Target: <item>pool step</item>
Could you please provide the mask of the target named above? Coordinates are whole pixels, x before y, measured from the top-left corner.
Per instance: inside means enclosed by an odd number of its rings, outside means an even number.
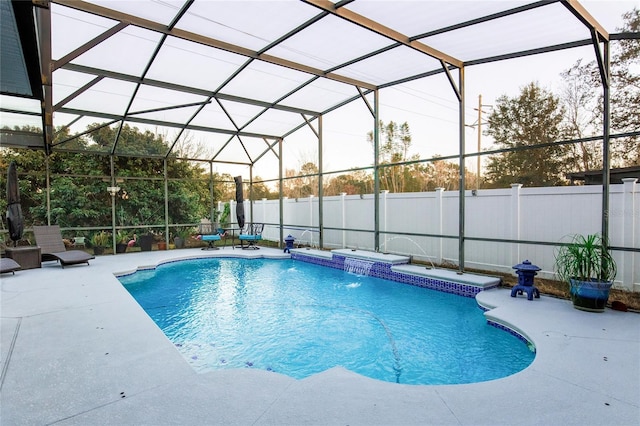
[[[483,290],[496,287],[500,284],[500,277],[489,276],[467,273],[460,274],[456,271],[445,269],[428,269],[423,266],[415,265],[401,265],[399,266],[393,266],[391,269],[396,272],[426,277],[475,286],[479,287]]]

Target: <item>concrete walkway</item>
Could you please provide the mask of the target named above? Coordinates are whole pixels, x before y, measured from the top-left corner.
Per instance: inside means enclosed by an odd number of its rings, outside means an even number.
[[[510,298],[508,290],[491,290],[479,294],[480,304],[496,308],[487,313],[494,321],[512,325],[534,342],[538,355],[526,370],[504,379],[468,385],[418,386],[392,384],[363,377],[338,367],[300,381],[273,372],[245,369],[196,374],[178,352],[112,274],[129,271],[175,257],[234,255],[282,255],[279,250],[265,248],[251,252],[227,249],[212,251],[193,249],[97,257],[90,265],[63,268],[49,261],[42,268],[1,275],[1,375],[0,424],[5,425],[255,425],[423,425],[427,424],[448,425],[640,425],[640,315],[608,310],[601,314],[581,312],[572,308],[570,302],[547,297],[530,301],[524,297]]]

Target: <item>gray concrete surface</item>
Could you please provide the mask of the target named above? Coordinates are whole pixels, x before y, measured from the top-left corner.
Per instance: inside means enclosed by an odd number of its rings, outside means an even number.
[[[338,367],[299,381],[273,372],[243,369],[197,374],[115,278],[114,273],[129,271],[175,257],[235,255],[280,256],[282,251],[264,248],[250,252],[227,248],[215,251],[186,250],[102,256],[85,265],[62,268],[55,263],[45,263],[42,268],[1,276],[1,367],[0,424],[5,425],[421,425],[640,425],[640,315],[609,310],[599,314],[574,310],[569,302],[548,297],[528,301],[525,297],[511,298],[507,289],[483,291],[478,298],[481,305],[494,308],[487,313],[491,320],[515,327],[535,343],[538,355],[526,370],[503,379],[467,385],[423,386],[400,385],[368,379]]]

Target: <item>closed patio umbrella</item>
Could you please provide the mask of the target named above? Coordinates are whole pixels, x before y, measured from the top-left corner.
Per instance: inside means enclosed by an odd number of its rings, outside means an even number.
[[[17,245],[17,242],[22,239],[24,227],[23,222],[23,218],[20,201],[19,187],[16,164],[12,161],[9,166],[7,180],[7,211],[6,215],[7,223],[11,240],[14,241],[14,246]]]
[[[236,187],[236,203],[237,201],[236,210],[237,222],[239,228],[243,228],[245,223],[245,217],[243,199],[243,194],[242,177],[237,175],[234,179]]]

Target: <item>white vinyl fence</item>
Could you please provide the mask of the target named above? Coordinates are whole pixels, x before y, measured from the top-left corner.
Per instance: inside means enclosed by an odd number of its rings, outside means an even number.
[[[472,191],[465,192],[465,268],[514,273],[513,266],[527,259],[542,268],[539,277],[554,278],[554,254],[558,247],[551,244],[568,241],[572,234],[600,233],[601,226],[602,186],[581,186],[530,188],[513,185],[510,189],[478,190],[474,196]],[[385,191],[380,194],[380,251],[411,256],[415,259],[440,263],[458,264],[459,192],[438,189],[434,192],[412,193],[389,193]],[[323,247],[374,250],[374,195],[343,195],[323,198]],[[625,179],[624,184],[610,185],[609,218],[609,236],[611,246],[640,249],[640,205],[639,186],[634,179]],[[319,247],[319,199],[313,196],[305,199],[284,199],[283,204],[284,236],[291,235],[296,238],[296,243]],[[279,241],[279,201],[262,199],[251,204],[245,200],[246,221],[266,223],[263,239]],[[616,287],[640,292],[640,253],[630,251],[616,250],[614,254],[618,267]],[[539,242],[543,244],[513,243],[497,241],[475,241],[474,238]]]

